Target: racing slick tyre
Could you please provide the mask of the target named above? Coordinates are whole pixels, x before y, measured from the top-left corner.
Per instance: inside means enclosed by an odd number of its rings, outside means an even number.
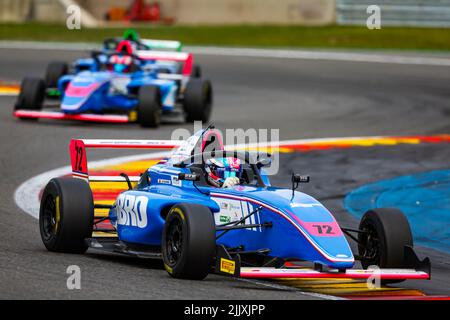
[[[43,102],[45,97],[45,93],[46,89],[44,80],[37,78],[24,78],[21,84],[20,93],[17,102],[15,106],[15,111],[20,109],[25,110],[41,110]]]
[[[173,206],[169,212],[166,219],[162,239],[162,255],[165,268],[172,277],[177,278],[200,280],[205,278],[211,270],[215,253],[216,238],[215,237],[215,223],[213,215],[209,208],[202,205],[182,203]]]
[[[213,92],[211,83],[209,80],[197,79],[193,78],[187,83],[186,90],[184,94],[184,107],[186,114],[186,121],[189,122],[199,121],[206,122],[208,121],[211,113],[212,107],[212,100]]]
[[[195,78],[201,78],[202,76],[201,66],[197,64],[194,64],[193,66],[192,73],[192,77]]]
[[[84,239],[92,237],[94,214],[93,195],[88,183],[80,179],[72,178],[53,178],[45,187],[41,200],[39,218],[40,232],[42,240],[47,250],[56,252],[75,253],[84,253],[88,247]]]
[[[147,85],[141,87],[139,91],[138,98],[139,103],[138,106],[138,121],[142,127],[150,127],[154,128],[158,127],[160,123],[161,105],[161,96],[158,86]]]
[[[400,268],[404,267],[404,246],[413,246],[413,238],[408,221],[404,214],[399,210],[394,208],[382,208],[371,210],[365,213],[360,223],[359,229],[364,232],[358,234],[358,248],[359,254],[362,258],[361,263],[365,269],[371,265],[375,265],[381,268]]]
[[[67,63],[59,61],[51,61],[47,67],[46,72],[45,80],[47,88],[57,88],[58,84],[58,80],[63,76],[67,74],[69,69]]]

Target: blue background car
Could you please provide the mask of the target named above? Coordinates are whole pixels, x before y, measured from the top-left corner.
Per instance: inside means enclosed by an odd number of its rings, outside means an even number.
[[[96,62],[90,70],[81,70],[73,74],[63,75],[57,82],[57,90],[60,102],[60,114],[41,112],[48,87],[44,80],[35,78],[25,78],[22,83],[19,97],[15,107],[15,116],[19,118],[44,118],[77,120],[108,121],[115,122],[121,114],[123,122],[136,121],[145,127],[156,127],[160,124],[162,116],[182,116],[187,122],[199,121],[208,122],[212,108],[212,86],[210,81],[192,76],[193,66],[193,56],[186,52],[138,51],[134,54],[129,40],[123,40],[115,52],[93,51],[92,56]],[[83,116],[90,113],[89,117]]]

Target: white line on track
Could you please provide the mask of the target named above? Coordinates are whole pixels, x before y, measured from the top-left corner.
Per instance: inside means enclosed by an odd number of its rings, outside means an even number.
[[[370,53],[335,51],[315,50],[297,50],[275,49],[238,48],[220,47],[185,46],[186,51],[196,54],[244,57],[287,59],[316,60],[321,60],[351,62],[359,62],[412,65],[439,66],[443,66],[450,67],[450,57],[427,57],[386,53]],[[72,43],[50,42],[16,41],[0,41],[0,48],[11,49],[65,50],[73,50],[84,51],[92,49],[100,49],[98,45],[87,43]]]
[[[249,283],[256,285],[259,285],[275,289],[282,290],[287,290],[302,293],[300,294],[304,295],[327,300],[347,300],[347,299],[340,297],[323,294],[319,293],[302,291],[301,289],[284,285],[282,285],[266,281],[257,280],[253,279],[237,278],[236,280]]]

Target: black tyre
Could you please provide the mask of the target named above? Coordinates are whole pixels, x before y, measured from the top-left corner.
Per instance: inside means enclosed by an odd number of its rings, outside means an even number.
[[[46,89],[44,80],[37,78],[24,78],[21,84],[20,92],[15,108],[16,110],[20,109],[27,110],[42,110],[42,105],[44,101],[45,95],[45,91]]]
[[[49,88],[57,88],[58,80],[63,76],[67,74],[68,74],[69,68],[67,63],[59,61],[54,61],[49,63],[47,67],[45,79],[46,85]]]
[[[404,214],[399,210],[394,208],[383,208],[381,209],[374,209],[365,213],[360,223],[359,229],[365,232],[359,234],[359,241],[358,248],[359,254],[362,258],[361,263],[365,269],[371,265],[375,265],[381,268],[400,268],[404,267],[404,246],[413,246],[413,238],[408,221]]]
[[[194,64],[193,66],[192,73],[192,77],[195,78],[201,78],[202,76],[201,66],[197,64]]]
[[[167,216],[163,232],[162,245],[162,252],[164,265],[168,273],[173,277],[177,278],[201,280],[207,276],[211,269],[215,252],[215,224],[213,215],[207,207],[197,204],[177,204],[171,208]]]
[[[139,101],[138,110],[138,121],[142,127],[150,127],[155,128],[160,125],[161,107],[161,95],[158,87],[149,85],[147,85],[140,88],[138,97]]]
[[[80,179],[70,178],[55,178],[48,183],[44,190],[41,201],[39,220],[41,238],[46,248],[50,251],[70,253],[84,253],[88,247],[84,239],[92,236],[94,213],[94,209],[92,192],[88,184],[84,181]]]
[[[209,80],[197,79],[191,79],[187,84],[186,89],[184,95],[184,106],[186,114],[186,121],[188,122],[199,121],[206,122],[209,120],[212,108],[213,98],[213,92],[211,83]]]

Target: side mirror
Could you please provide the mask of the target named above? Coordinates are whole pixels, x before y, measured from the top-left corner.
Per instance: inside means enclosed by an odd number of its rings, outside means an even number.
[[[178,180],[195,181],[199,181],[201,177],[195,174],[183,173],[179,173],[178,176]]]
[[[293,174],[292,177],[292,182],[295,183],[309,183],[310,181],[310,176],[308,175]]]
[[[310,181],[310,176],[308,175],[292,174],[291,180],[292,184],[292,195],[291,202],[295,195],[295,191],[299,186],[300,183],[309,183]]]

